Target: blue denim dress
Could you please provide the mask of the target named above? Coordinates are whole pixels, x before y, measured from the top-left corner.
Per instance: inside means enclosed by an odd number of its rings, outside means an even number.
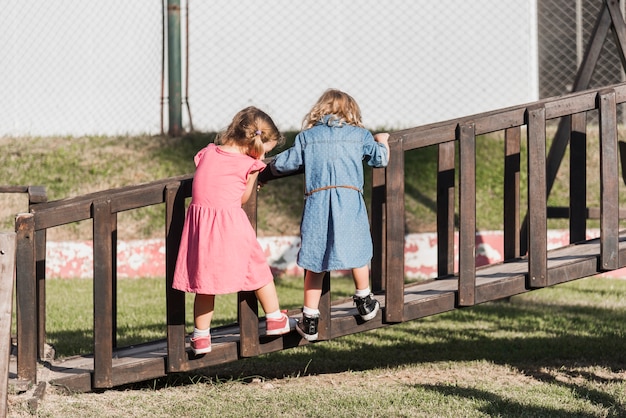
[[[328,115],[312,127],[299,133],[293,146],[276,156],[270,166],[276,174],[286,174],[297,170],[304,166],[305,178],[305,202],[301,225],[301,247],[298,254],[298,266],[316,272],[350,269],[365,266],[371,261],[373,249],[368,216],[362,193],[363,187],[363,160],[371,167],[383,167],[387,165],[389,156],[385,146],[376,142],[368,130],[348,124],[340,124],[332,115]]]

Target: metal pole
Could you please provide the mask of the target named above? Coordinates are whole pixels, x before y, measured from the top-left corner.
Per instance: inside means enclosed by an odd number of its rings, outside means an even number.
[[[169,136],[180,136],[182,133],[182,96],[181,91],[182,87],[181,76],[181,41],[180,18],[180,0],[168,0],[168,74],[169,110]]]

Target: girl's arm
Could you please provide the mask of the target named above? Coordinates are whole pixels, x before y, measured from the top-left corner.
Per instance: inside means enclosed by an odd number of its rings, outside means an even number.
[[[386,148],[388,153],[390,152],[388,141],[388,139],[390,135],[387,133],[379,133],[375,135],[374,136],[374,140],[379,143],[383,144]]]
[[[259,171],[254,171],[249,174],[248,177],[245,191],[243,195],[241,201],[242,205],[246,203],[247,202],[251,195],[259,173]]]

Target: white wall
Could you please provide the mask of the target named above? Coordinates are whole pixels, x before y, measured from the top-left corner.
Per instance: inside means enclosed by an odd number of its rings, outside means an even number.
[[[189,102],[196,130],[221,130],[239,108],[252,104],[269,111],[281,129],[297,129],[305,113],[326,87],[345,89],[360,102],[367,127],[404,128],[532,101],[537,98],[536,0],[355,0],[213,0],[190,2]],[[7,0],[0,16],[0,43],[3,47],[0,63],[0,136],[160,133],[162,1],[146,0],[96,2],[75,0]]]

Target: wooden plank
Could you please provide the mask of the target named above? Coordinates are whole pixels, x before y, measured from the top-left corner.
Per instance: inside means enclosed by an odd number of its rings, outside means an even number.
[[[437,251],[438,255],[437,260],[437,266],[438,276],[445,276],[454,273],[455,254],[454,249],[455,217],[455,141],[450,141],[438,145],[437,186]]]
[[[238,292],[238,321],[240,328],[241,335],[240,354],[241,357],[250,357],[260,355],[259,337],[258,300],[253,292]]]
[[[614,91],[610,90],[600,91],[598,98],[600,114],[600,142],[601,200],[600,205],[601,217],[600,221],[601,237],[601,267],[605,270],[613,270],[619,267],[618,252],[619,220],[618,156],[617,143],[617,111]]]
[[[330,283],[331,277],[331,272],[326,272],[323,278],[322,285],[322,291],[318,308],[320,312],[320,316],[318,326],[318,340],[327,340],[331,338],[332,329],[331,328],[331,287]]]
[[[475,127],[473,123],[469,123],[459,126],[459,162],[460,166],[459,185],[459,296],[458,302],[460,306],[470,306],[475,303],[476,269],[476,246],[475,242],[476,236],[476,148]]]
[[[622,68],[626,70],[626,28],[620,8],[620,1],[605,0],[605,4],[610,14],[612,25],[611,27],[614,35],[618,54],[622,63]]]
[[[547,275],[547,220],[546,209],[547,205],[546,184],[546,158],[545,109],[541,106],[529,109],[528,114],[528,218],[528,239],[529,287],[542,287],[546,285]]]
[[[166,295],[167,339],[167,372],[181,371],[187,358],[185,350],[185,293],[172,288],[173,278],[177,260],[185,217],[185,198],[180,187],[180,183],[175,182],[167,185],[165,189],[166,221],[166,234],[165,238],[166,252]]]
[[[385,211],[385,168],[373,168],[372,173],[371,212],[371,227],[373,246],[373,257],[371,263],[371,279],[372,291],[379,292],[385,289],[386,285],[386,277],[384,268],[386,257],[386,249],[384,243],[386,242],[385,227],[386,222]]]
[[[587,163],[586,165],[587,138],[586,129],[587,113],[579,113],[571,116],[570,159],[570,184],[569,223],[570,243],[582,241],[586,239],[587,211]]]
[[[46,287],[45,283],[46,255],[46,230],[35,231],[35,252],[36,298],[37,312],[38,358],[43,359],[45,355],[46,327]]]
[[[16,310],[18,351],[17,360],[17,372],[18,378],[36,383],[37,375],[37,352],[38,336],[36,327],[37,321],[35,253],[35,241],[34,218],[33,214],[18,214],[16,218]]]
[[[254,292],[239,292],[238,297],[238,320],[241,332],[240,356],[245,357],[257,356],[260,352],[259,341],[259,322],[258,301]],[[253,188],[251,196],[244,205],[244,209],[253,228],[256,232],[257,222],[257,190],[256,185]]]
[[[386,171],[386,203],[387,235],[386,252],[387,256],[386,267],[387,286],[385,294],[386,298],[385,318],[386,322],[403,322],[404,288],[404,253],[405,215],[404,192],[404,159],[403,138],[397,138],[389,141],[390,151],[390,161]]]
[[[155,204],[162,203],[164,198],[163,194],[165,186],[170,183],[181,182],[185,191],[191,188],[185,184],[191,182],[192,175],[186,175],[161,180],[149,183],[102,191],[80,196],[37,204],[30,210],[36,214],[36,230],[44,229],[84,220],[91,218],[91,209],[93,202],[106,198],[112,201],[112,213],[138,208]]]
[[[503,216],[503,228],[504,242],[503,255],[505,260],[512,259],[520,256],[520,161],[521,131],[520,127],[514,127],[505,130],[505,143],[504,186],[503,201],[504,199]]]
[[[588,88],[592,75],[597,63],[609,30],[612,25],[609,9],[604,5],[601,9],[593,29],[585,51],[583,56],[582,61],[575,78],[573,86],[573,91],[579,91]]]
[[[8,401],[8,387],[9,365],[11,346],[10,342],[11,336],[12,312],[13,288],[13,284],[15,277],[16,253],[16,234],[12,232],[10,233],[0,233],[0,342],[0,383],[0,416],[4,417],[6,416]]]
[[[112,365],[113,347],[115,338],[112,319],[113,311],[113,273],[111,260],[113,255],[112,236],[112,214],[110,210],[110,200],[104,199],[93,203],[93,232],[94,238],[93,251],[94,273],[93,294],[94,348],[94,367],[93,384],[94,388],[108,388],[113,386]]]

